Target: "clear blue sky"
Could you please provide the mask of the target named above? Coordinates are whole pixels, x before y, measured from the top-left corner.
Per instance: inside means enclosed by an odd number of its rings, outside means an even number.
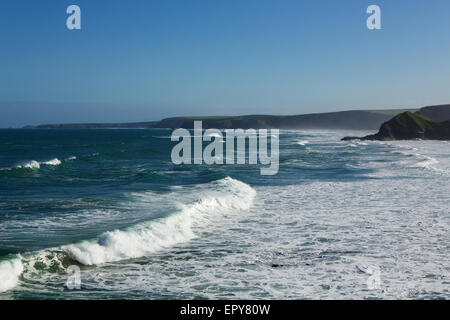
[[[357,109],[397,107],[417,107],[433,104],[450,103],[450,0],[393,0],[387,1],[341,0],[136,0],[130,1],[70,0],[2,0],[0,4],[0,127],[59,122],[115,122],[153,120],[176,115],[290,114]],[[82,12],[82,31],[66,30],[66,7],[71,4],[80,5]],[[372,32],[366,28],[366,8],[371,4],[380,5],[382,12],[382,30]]]

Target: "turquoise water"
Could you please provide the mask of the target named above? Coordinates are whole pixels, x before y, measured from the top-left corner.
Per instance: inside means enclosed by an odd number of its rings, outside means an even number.
[[[280,138],[280,168],[277,176],[261,176],[259,165],[173,165],[169,156],[175,143],[170,140],[171,130],[0,130],[0,299],[155,299],[218,298],[222,299],[389,298],[449,298],[449,191],[450,145],[446,142],[417,141],[384,143],[374,142],[340,142],[342,136],[365,134],[360,132],[282,131]],[[70,290],[67,286],[69,266],[80,268],[81,289]],[[370,265],[380,270],[375,289],[366,283],[373,274]]]

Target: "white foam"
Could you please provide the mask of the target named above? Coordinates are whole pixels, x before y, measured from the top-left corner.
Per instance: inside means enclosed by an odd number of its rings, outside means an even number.
[[[34,160],[33,160],[26,162],[17,166],[16,168],[20,168],[35,169],[39,169],[40,167],[40,163]]]
[[[61,162],[58,158],[54,158],[54,159],[48,161],[42,162],[40,163],[44,165],[49,165],[56,166],[61,164]]]
[[[166,217],[139,224],[125,230],[116,230],[103,233],[98,240],[86,241],[76,244],[65,246],[62,249],[79,262],[86,265],[95,265],[127,259],[141,257],[172,246],[189,241],[195,237],[221,214],[238,210],[245,210],[251,207],[256,191],[243,182],[230,178],[227,178],[208,184],[208,188],[202,194],[199,201],[187,205],[181,204],[179,210]]]
[[[426,159],[424,160],[419,162],[414,165],[414,167],[418,167],[422,168],[433,169],[433,165],[438,163],[438,160],[432,157],[426,156],[422,156]]]
[[[0,292],[11,290],[18,284],[21,274],[36,273],[41,272],[35,268],[36,262],[40,262],[45,268],[57,266],[63,268],[58,252],[64,251],[79,262],[86,265],[95,265],[127,259],[141,257],[172,246],[189,241],[208,229],[208,225],[218,222],[218,218],[250,208],[256,195],[256,191],[248,185],[240,181],[228,178],[197,186],[197,192],[200,196],[198,200],[192,203],[179,205],[179,210],[165,217],[136,225],[124,230],[115,230],[103,233],[97,240],[86,241],[57,248],[52,248],[33,253],[24,258],[18,256],[17,258],[0,262]],[[171,195],[177,200],[179,193],[175,192]]]
[[[4,292],[12,289],[17,285],[19,281],[19,277],[23,271],[23,265],[20,258],[16,258],[11,260],[7,260],[0,262],[0,292]]]
[[[15,167],[15,169],[20,169],[24,168],[29,169],[38,169],[42,166],[40,165],[46,165],[57,166],[61,164],[62,162],[57,158],[55,158],[47,161],[39,162],[35,160],[27,161],[20,164]],[[68,160],[73,160],[69,158]]]
[[[296,142],[299,146],[300,145],[304,146],[310,143],[309,142],[308,140],[300,140]]]

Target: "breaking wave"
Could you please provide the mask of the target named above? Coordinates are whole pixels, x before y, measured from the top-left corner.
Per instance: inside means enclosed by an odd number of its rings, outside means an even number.
[[[307,140],[300,140],[295,143],[302,146],[308,145],[306,144],[309,144],[309,141]]]
[[[229,215],[250,208],[256,195],[256,191],[248,185],[238,180],[228,177],[201,186],[196,190],[199,196],[196,201],[186,204],[179,204],[179,209],[163,217],[138,224],[122,230],[119,229],[103,233],[96,239],[82,241],[78,243],[66,245],[57,248],[47,249],[22,257],[0,263],[0,292],[9,290],[16,286],[22,272],[34,273],[42,271],[63,272],[68,265],[75,263],[86,265],[95,265],[146,256],[153,253],[188,241],[199,236],[208,229],[208,226]],[[178,195],[174,193],[174,200]]]
[[[23,271],[23,265],[20,258],[18,257],[10,260],[0,261],[0,292],[7,291],[15,287],[18,283],[19,277]]]
[[[98,239],[65,246],[61,248],[76,260],[85,265],[95,265],[107,262],[112,262],[127,259],[140,257],[190,240],[196,236],[194,229],[200,229],[212,222],[219,215],[234,210],[247,210],[251,205],[256,192],[248,185],[240,181],[230,178],[226,178],[212,183],[215,191],[207,191],[203,197],[194,203],[186,205],[181,204],[179,210],[159,219],[150,221],[133,226],[124,230],[116,230],[103,233]]]
[[[55,158],[53,159],[48,161],[42,162],[41,163],[41,164],[46,165],[51,165],[56,166],[61,164],[62,163],[59,159]]]
[[[39,162],[34,160],[28,161],[18,165],[14,168],[19,169],[23,168],[30,169],[38,169],[42,166],[40,165],[57,166],[59,165],[63,162],[57,158],[56,158],[46,161]]]
[[[434,169],[432,166],[438,163],[438,160],[432,157],[426,156],[420,155],[425,158],[424,160],[419,162],[414,165],[414,167],[425,168],[430,169]]]
[[[35,161],[37,160],[24,161],[20,163],[14,167],[8,168],[4,168],[0,169],[0,171],[8,171],[16,169],[30,169],[34,170],[36,169],[40,169],[42,165],[49,166],[58,166],[62,164],[62,161],[57,158],[53,158],[53,159],[46,161]],[[76,157],[70,157],[66,159],[67,161],[76,159]]]
[[[19,169],[23,168],[30,169],[39,169],[40,167],[40,163],[34,160],[30,160],[32,161],[25,162],[22,164],[16,166],[15,168]]]

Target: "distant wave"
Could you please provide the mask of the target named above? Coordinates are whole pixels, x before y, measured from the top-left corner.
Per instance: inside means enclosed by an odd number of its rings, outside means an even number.
[[[435,169],[431,166],[438,163],[438,160],[432,157],[416,154],[414,154],[425,158],[425,160],[423,160],[415,164],[414,167],[426,168],[431,169]]]
[[[300,140],[296,142],[296,144],[304,146],[310,143],[309,142],[308,140]]]
[[[55,158],[53,159],[48,161],[42,162],[40,163],[43,165],[49,165],[56,166],[61,164],[62,163],[59,159]]]
[[[62,164],[62,161],[57,158],[53,158],[53,159],[46,161],[35,161],[37,160],[24,161],[13,167],[0,169],[0,170],[7,171],[17,169],[32,169],[30,170],[40,169],[42,165],[49,166],[57,166]],[[65,160],[65,161],[74,160],[77,158],[75,157],[70,157],[66,159]]]
[[[56,158],[46,161],[39,162],[34,160],[28,161],[18,165],[14,168],[19,169],[23,168],[30,169],[39,169],[41,166],[42,165],[57,166],[61,164],[63,162],[57,158]]]
[[[446,176],[450,175],[450,170],[445,168],[440,168],[435,165],[438,165],[440,161],[432,156],[425,155],[418,153],[413,153],[401,151],[395,151],[394,153],[400,154],[408,157],[412,157],[414,162],[411,164],[411,160],[402,162],[408,166],[406,167],[420,169],[429,170],[440,175],[444,175]],[[416,151],[418,148],[407,148],[405,149]]]
[[[439,161],[433,157],[421,155],[425,159],[421,161],[416,163],[413,167],[426,169],[429,170],[433,171],[439,175],[450,176],[450,171],[449,169],[439,168],[434,165],[439,164]]]
[[[248,185],[238,180],[229,177],[203,185],[196,193],[199,193],[198,200],[192,203],[180,205],[180,209],[164,217],[152,220],[132,226],[123,230],[114,230],[103,233],[96,239],[84,241],[51,249],[45,249],[26,256],[0,262],[0,292],[9,290],[18,284],[20,275],[25,272],[34,273],[52,269],[59,269],[64,270],[67,265],[75,263],[86,265],[98,265],[103,263],[141,257],[188,241],[198,236],[222,216],[249,209],[252,205],[257,192]],[[35,270],[38,265],[40,270]],[[178,200],[174,194],[174,200]]]
[[[34,160],[30,160],[32,161],[25,162],[22,164],[16,166],[15,168],[18,169],[24,168],[29,169],[39,169],[40,167],[40,163]]]

